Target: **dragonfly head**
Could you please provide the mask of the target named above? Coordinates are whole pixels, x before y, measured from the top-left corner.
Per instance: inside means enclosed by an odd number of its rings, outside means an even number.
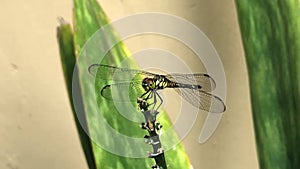
[[[145,78],[142,82],[142,86],[146,92],[147,91],[154,89],[156,85],[155,84],[154,80],[151,78]]]

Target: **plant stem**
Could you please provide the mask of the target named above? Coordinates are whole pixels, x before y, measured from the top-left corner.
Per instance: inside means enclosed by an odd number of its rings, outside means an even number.
[[[146,143],[150,144],[153,148],[153,152],[151,153],[149,153],[149,157],[155,159],[156,165],[151,168],[155,168],[162,169],[167,169],[166,160],[165,162],[164,152],[162,148],[161,142],[159,136],[159,134],[157,134],[157,131],[161,129],[163,127],[157,122],[156,121],[156,117],[159,113],[158,111],[154,110],[150,110],[148,109],[149,105],[146,100],[139,98],[138,97],[138,102],[140,111],[143,113],[145,119],[145,123],[142,123],[142,128],[147,130],[149,134],[144,137],[146,139]]]

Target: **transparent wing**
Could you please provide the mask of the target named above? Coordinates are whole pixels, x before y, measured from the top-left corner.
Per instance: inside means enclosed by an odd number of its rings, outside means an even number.
[[[186,88],[180,88],[175,89],[175,91],[184,98],[184,99],[197,108],[210,112],[215,113],[221,113],[225,111],[226,109],[226,107],[224,103],[220,98],[216,96],[201,90],[190,89]]]
[[[100,93],[102,96],[103,97],[108,100],[118,102],[136,102],[137,98],[141,96],[141,95],[145,93],[144,89],[143,89],[139,83],[131,82],[126,82],[122,83],[110,84],[105,86],[101,89]]]
[[[152,73],[140,70],[134,69],[125,68],[121,68],[113,66],[98,64],[91,64],[88,69],[89,73],[96,77],[96,76],[102,79],[107,80],[112,80],[116,82],[126,82],[131,81],[134,79],[141,81],[141,79],[137,78],[140,75],[150,77],[157,75]],[[109,76],[112,79],[108,79]]]
[[[165,75],[165,77],[172,81],[177,83],[188,84],[195,85],[199,85],[203,88],[200,89],[207,92],[209,92],[215,89],[216,88],[216,84],[213,78],[207,74],[181,74],[175,73],[177,74],[171,74]]]

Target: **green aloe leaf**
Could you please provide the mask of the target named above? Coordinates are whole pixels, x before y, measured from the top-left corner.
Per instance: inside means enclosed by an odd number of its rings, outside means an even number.
[[[253,1],[240,0],[236,0],[240,26],[249,74],[252,106],[255,130],[257,147],[259,161],[261,169],[291,169],[300,168],[300,151],[299,147],[300,139],[300,122],[300,61],[300,5],[298,0],[291,0],[283,1],[277,0],[271,1],[251,0]]]
[[[87,134],[83,129],[82,125],[84,125],[86,129],[86,123],[82,124],[81,125],[79,121],[73,105],[72,92],[72,85],[73,71],[76,63],[75,52],[73,34],[71,27],[71,25],[67,23],[62,19],[60,19],[61,24],[57,29],[57,37],[60,50],[61,61],[68,93],[70,99],[71,107],[73,111],[74,118],[79,136],[80,138],[81,144],[86,157],[86,159],[90,169],[95,169],[96,167],[90,138]],[[85,116],[84,114],[83,116],[83,120],[86,121]],[[74,74],[74,76],[78,76],[78,74]],[[81,93],[81,91],[78,92]]]
[[[69,25],[67,32],[61,31],[65,28],[63,24],[60,28],[60,32],[59,38],[62,62],[65,74],[66,81],[71,102],[74,96],[82,99],[79,99],[83,114],[80,113],[80,120],[78,120],[78,112],[75,111],[78,100],[74,103],[74,109],[75,120],[78,126],[78,130],[80,135],[84,136],[84,139],[81,138],[82,145],[90,168],[108,168],[119,169],[130,168],[134,169],[149,168],[155,163],[153,159],[147,158],[130,158],[115,154],[104,147],[116,147],[120,144],[127,146],[117,147],[130,154],[137,152],[147,154],[144,148],[136,146],[125,140],[120,140],[114,137],[102,123],[105,122],[115,131],[120,134],[132,138],[137,138],[141,139],[148,133],[139,128],[139,123],[124,118],[118,111],[113,103],[102,98],[98,92],[107,82],[101,80],[97,77],[95,83],[90,83],[87,66],[91,64],[89,59],[98,55],[105,55],[101,63],[117,66],[126,59],[130,61],[128,67],[137,68],[131,56],[129,51],[119,38],[117,34],[110,25],[106,26],[107,32],[101,36],[96,45],[96,51],[86,54],[87,50],[87,45],[91,36],[101,28],[109,23],[108,19],[96,0],[74,0],[74,33],[73,37]],[[169,168],[190,168],[190,163],[182,144],[177,144],[170,150],[165,152],[166,161]],[[166,113],[161,111],[159,118],[160,123],[163,125],[163,132],[168,130],[168,138],[162,140],[163,147],[167,147],[175,142],[179,142],[176,132],[172,129],[172,125]],[[119,41],[114,47],[106,53],[100,49],[109,47],[113,41]],[[75,77],[75,87],[78,82],[78,88],[74,88],[74,80],[72,77],[73,69],[75,66],[75,54],[77,59],[76,71],[74,73],[73,78]],[[141,113],[136,110],[130,115],[136,119],[142,117]],[[81,133],[84,132],[80,125],[86,130],[93,140],[86,139],[88,135]],[[152,147],[146,144],[143,146],[148,147],[149,151],[152,151]],[[97,106],[93,105],[93,100],[96,100]],[[135,101],[132,104],[137,108]],[[80,59],[85,57],[88,59]]]

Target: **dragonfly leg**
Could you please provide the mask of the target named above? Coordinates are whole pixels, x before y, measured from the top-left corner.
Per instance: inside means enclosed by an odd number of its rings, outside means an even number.
[[[141,96],[141,98],[145,96],[146,95],[148,96],[143,100],[147,100],[146,101],[153,98],[153,102],[149,104],[150,105],[148,106],[153,105],[151,111],[153,111],[155,109],[157,111],[162,104],[163,101],[161,97],[156,91],[157,90],[150,90],[148,91]],[[157,94],[160,102],[158,106],[157,107],[158,108],[155,108],[156,106],[157,100],[158,102],[157,98]]]
[[[153,99],[154,103],[153,101],[154,104],[152,108],[152,112],[153,111],[155,107],[157,102],[157,98],[156,97],[157,94],[154,90],[153,93],[154,97],[153,95],[154,98]],[[156,108],[156,110],[157,110],[157,109]]]
[[[158,97],[160,101],[160,102],[156,110],[158,110],[161,105],[163,104],[163,100],[159,94],[155,91],[155,92]]]
[[[155,91],[150,91],[150,93],[146,99],[144,100],[152,99],[153,97],[153,102],[148,105],[153,105],[151,111],[153,110],[156,105],[157,100],[156,99],[156,95]]]
[[[148,98],[150,99],[153,98],[153,102],[149,105],[153,105],[151,111],[153,110],[156,105],[157,100],[156,99],[156,93],[152,91],[150,95],[152,95]]]
[[[151,92],[146,99],[147,99],[147,100],[152,98],[153,96],[153,92]]]
[[[154,96],[154,101],[153,102],[148,104],[149,106],[152,105],[153,105],[154,108],[156,104],[156,97],[154,92],[149,90],[150,91],[148,91],[141,96],[142,97],[146,95],[147,94],[148,94],[146,98],[143,98],[143,100],[148,101],[148,100],[153,98]],[[152,109],[153,111],[153,108]]]
[[[140,96],[140,98],[141,98],[150,92],[148,91],[145,92],[145,93]]]
[[[154,91],[153,92],[154,102],[151,104],[154,104],[152,108],[152,112],[154,109],[154,107],[156,112],[160,107],[162,105],[163,101],[161,97],[157,92],[156,90]],[[159,105],[155,108],[157,101],[158,101],[156,96],[158,96],[159,101]]]
[[[150,97],[151,93],[149,95],[150,90],[147,91],[139,97],[147,101],[149,98],[152,98]],[[148,96],[144,99],[143,97],[146,95],[148,94]]]

